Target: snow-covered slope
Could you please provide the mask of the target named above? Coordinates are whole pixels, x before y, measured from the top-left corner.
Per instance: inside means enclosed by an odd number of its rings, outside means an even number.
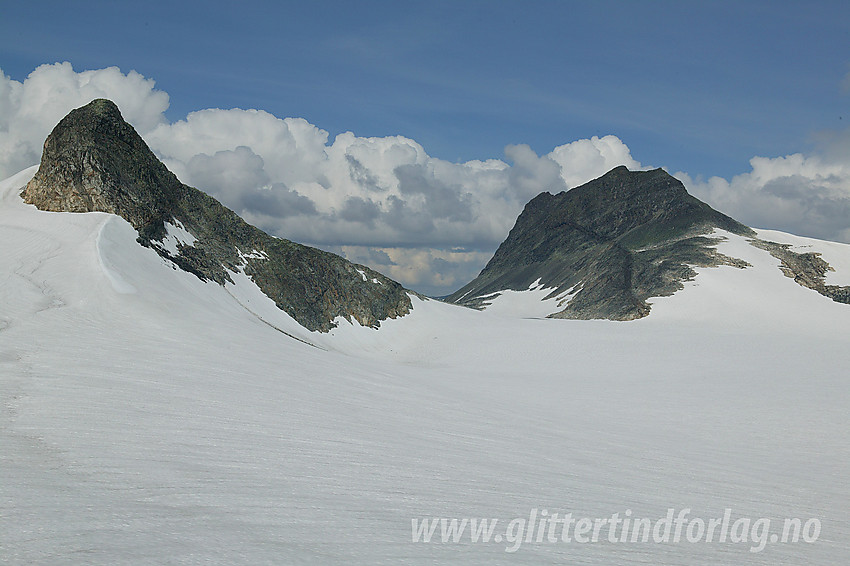
[[[701,324],[710,319],[730,322],[741,318],[744,312],[748,312],[756,324],[764,320],[780,324],[787,323],[789,313],[801,310],[809,313],[806,319],[816,320],[815,312],[823,313],[824,321],[840,321],[837,332],[845,319],[842,310],[850,310],[850,305],[840,305],[810,289],[804,288],[782,274],[779,261],[766,251],[752,246],[749,238],[716,229],[711,237],[722,239],[716,249],[723,255],[745,261],[753,266],[745,269],[737,269],[724,266],[705,268],[695,267],[698,277],[685,283],[686,292],[680,292],[670,297],[654,297],[648,302],[652,305],[664,305],[665,316],[656,315],[658,307],[653,307],[652,319],[663,323],[669,318],[692,318]],[[541,318],[560,311],[570,298],[572,290],[558,294],[556,289],[546,288],[538,284],[525,291],[505,290],[486,296],[482,307],[491,312],[526,318]],[[850,285],[850,245],[802,237],[771,230],[757,230],[758,239],[789,245],[795,253],[817,252],[833,269],[826,274],[826,284],[845,286]],[[775,320],[775,314],[780,314],[780,321]]]
[[[135,242],[135,231],[122,219],[102,213],[47,213],[22,203],[16,192],[34,172],[34,168],[0,184],[0,534],[0,557],[9,564],[481,564],[504,563],[649,564],[843,564],[850,552],[850,458],[847,330],[850,310],[782,276],[773,257],[731,234],[720,251],[752,263],[746,271],[725,266],[705,270],[679,294],[653,300],[653,315],[631,322],[532,319],[415,299],[413,314],[373,329],[342,324],[329,334],[310,333],[276,308],[242,275],[226,288],[201,282]],[[596,519],[631,510],[635,517],[664,517],[670,507],[707,520],[731,508],[734,517],[772,517],[774,530],[784,517],[817,518],[823,526],[817,543],[768,544],[761,553],[750,543],[524,543],[517,553],[505,553],[506,543],[411,543],[411,518],[526,518],[532,508]],[[840,274],[850,263],[848,246],[834,245],[824,252]]]

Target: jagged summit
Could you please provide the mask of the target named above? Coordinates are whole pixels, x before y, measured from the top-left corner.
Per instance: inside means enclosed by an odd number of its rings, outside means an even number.
[[[629,320],[646,316],[650,308],[646,300],[652,296],[669,295],[682,287],[682,282],[696,275],[691,267],[727,264],[742,266],[742,262],[723,256],[711,247],[717,241],[708,236],[717,228],[745,236],[756,236],[752,230],[688,194],[682,183],[662,170],[631,171],[622,165],[584,185],[558,194],[542,193],[528,203],[508,236],[476,279],[448,297],[448,301],[475,307],[486,305],[486,300],[502,290],[525,290],[536,284],[553,290],[551,297],[571,292],[562,303],[567,307],[551,316],[560,318]]]
[[[209,195],[183,184],[160,162],[131,125],[124,121],[118,108],[111,100],[98,99],[71,112],[59,122],[45,142],[39,170],[22,193],[24,200],[43,210],[71,212],[102,211],[122,216],[139,232],[138,241],[198,277],[222,284],[231,280],[231,273],[242,270],[283,310],[308,329],[326,331],[333,327],[336,317],[353,318],[363,325],[378,327],[381,320],[406,315],[412,305],[406,290],[398,283],[362,265],[355,265],[334,254],[273,237],[250,225]]]

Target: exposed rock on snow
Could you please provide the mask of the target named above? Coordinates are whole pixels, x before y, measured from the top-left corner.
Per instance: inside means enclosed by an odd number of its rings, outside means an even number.
[[[773,256],[781,261],[780,269],[786,275],[802,286],[813,290],[840,303],[850,304],[850,286],[831,285],[826,283],[826,276],[828,272],[834,270],[821,256],[819,252],[812,252],[798,253],[791,250],[791,244],[780,243],[759,239],[753,239],[750,244],[770,252]]]

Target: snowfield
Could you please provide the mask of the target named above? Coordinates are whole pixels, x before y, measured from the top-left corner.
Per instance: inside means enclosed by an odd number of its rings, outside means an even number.
[[[412,315],[384,322],[378,331],[343,322],[329,334],[310,333],[273,305],[243,273],[225,287],[201,282],[135,242],[136,232],[121,218],[105,214],[41,213],[17,196],[36,168],[0,183],[0,559],[7,564],[507,564],[844,565],[850,555],[850,392],[848,385],[850,310],[783,277],[774,258],[730,233],[719,251],[749,261],[751,269],[707,268],[675,296],[654,299],[650,317],[632,322],[554,320],[524,316],[521,307],[479,311],[415,298]],[[818,518],[822,527],[817,541],[767,545],[757,553],[752,542],[528,542],[511,554],[504,542],[412,542],[412,518],[499,518],[503,527],[534,509],[599,519],[630,510],[635,517],[664,517],[670,507],[707,521],[731,507],[733,517],[772,518],[771,532],[780,532],[783,518]],[[823,257],[837,268],[829,282],[850,282],[850,245],[827,243]],[[761,237],[821,250],[822,242],[762,231]],[[192,242],[175,227],[174,240]]]

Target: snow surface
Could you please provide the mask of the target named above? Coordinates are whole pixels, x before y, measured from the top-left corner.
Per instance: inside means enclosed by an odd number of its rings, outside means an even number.
[[[487,304],[485,308],[489,313],[512,318],[544,318],[549,315],[564,309],[568,303],[574,289],[549,297],[557,289],[545,287],[538,278],[526,291],[503,290],[491,295],[482,296]]]
[[[122,219],[105,214],[45,213],[23,203],[17,195],[35,168],[0,183],[0,558],[8,564],[682,564],[845,564],[850,552],[850,390],[848,386],[850,309],[799,286],[779,272],[776,259],[731,235],[719,250],[748,260],[752,269],[708,268],[675,296],[655,299],[650,317],[629,323],[521,318],[413,298],[414,312],[374,330],[344,321],[328,334],[309,333],[271,303],[243,273],[226,287],[203,283],[135,242],[135,231]],[[534,507],[601,518],[630,508],[635,516],[663,517],[668,508],[691,508],[691,517],[719,517],[728,506],[740,517],[819,517],[823,530],[817,543],[775,544],[756,554],[747,543],[611,544],[527,543],[512,555],[499,543],[411,543],[412,517],[526,517]],[[834,245],[827,261],[850,266],[849,246]]]

